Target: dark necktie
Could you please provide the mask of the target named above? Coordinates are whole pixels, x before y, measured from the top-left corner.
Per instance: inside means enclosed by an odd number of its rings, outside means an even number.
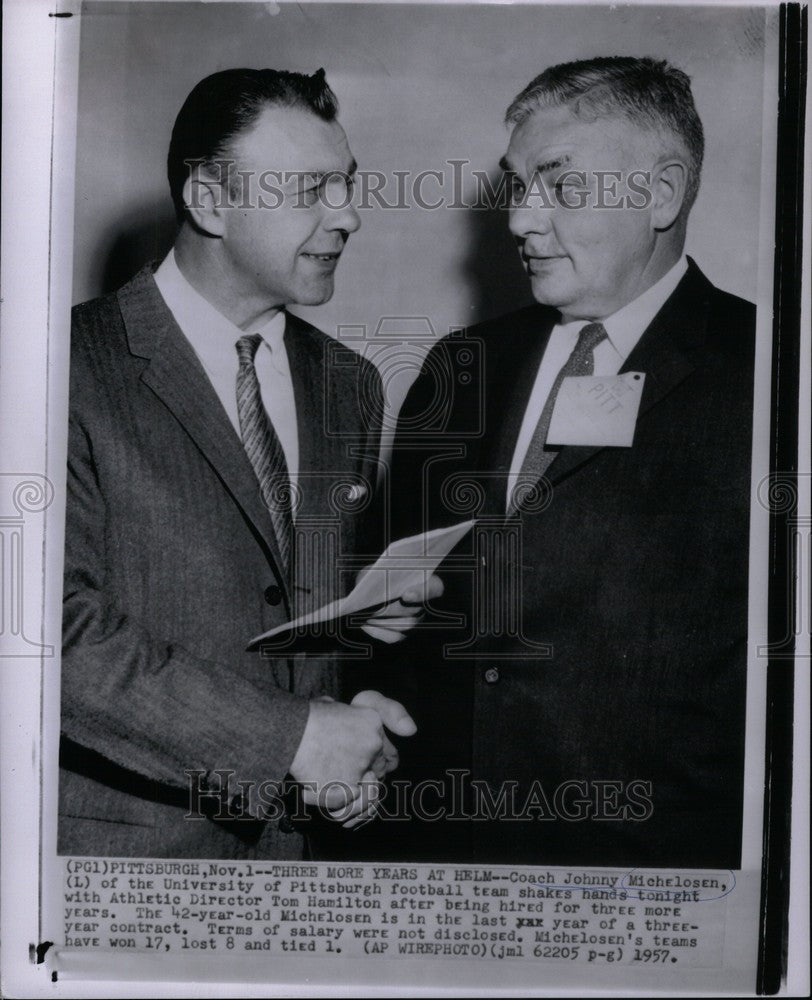
[[[236,344],[239,363],[236,386],[236,393],[240,430],[244,447],[259,483],[262,497],[269,510],[285,571],[288,571],[293,530],[291,506],[292,494],[285,455],[278,437],[263,405],[254,359],[262,339],[260,333],[240,337]]]
[[[596,346],[607,338],[607,332],[600,322],[586,324],[579,333],[576,345],[567,361],[557,375],[541,413],[522,465],[519,480],[513,491],[513,495],[507,509],[508,517],[516,513],[514,498],[521,495],[524,490],[516,487],[537,483],[558,454],[558,449],[546,447],[546,441],[557,396],[564,379],[568,377],[587,376],[592,374],[594,369],[593,351]]]

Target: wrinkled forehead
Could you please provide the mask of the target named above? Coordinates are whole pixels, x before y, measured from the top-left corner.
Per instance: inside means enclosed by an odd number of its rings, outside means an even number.
[[[236,137],[232,144],[232,151],[241,168],[249,169],[314,173],[342,172],[351,174],[356,167],[345,132],[337,120],[325,121],[305,108],[295,107],[267,107],[262,111],[253,125]]]
[[[527,175],[567,166],[577,169],[618,169],[638,159],[643,145],[649,146],[648,138],[639,128],[621,115],[599,117],[593,120],[577,118],[569,104],[536,110],[516,126],[511,134],[504,162],[508,169]]]

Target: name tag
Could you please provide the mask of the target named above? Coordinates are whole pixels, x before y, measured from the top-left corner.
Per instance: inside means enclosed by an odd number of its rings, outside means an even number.
[[[629,372],[613,376],[586,376],[565,378],[560,386],[552,416],[546,443],[550,445],[612,446],[627,447],[632,446],[645,377],[642,372]]]

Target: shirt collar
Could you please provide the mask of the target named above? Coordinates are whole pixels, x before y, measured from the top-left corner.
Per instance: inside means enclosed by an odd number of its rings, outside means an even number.
[[[684,254],[666,273],[662,278],[631,302],[603,321],[608,337],[614,348],[625,361],[644,332],[678,285],[688,268],[687,259]]]
[[[210,371],[220,370],[224,367],[237,367],[235,344],[246,333],[224,316],[191,285],[179,269],[173,248],[154,273],[155,281],[163,298],[183,333],[190,342],[205,368]],[[284,355],[283,343],[286,321],[285,313],[281,310],[254,331],[260,334],[274,356]]]
[[[680,259],[653,285],[631,302],[610,316],[601,321],[606,330],[609,343],[624,362],[631,353],[641,336],[676,288],[688,269],[687,257],[683,254]],[[559,330],[572,337],[574,343],[578,333],[587,322],[582,319],[558,326]]]

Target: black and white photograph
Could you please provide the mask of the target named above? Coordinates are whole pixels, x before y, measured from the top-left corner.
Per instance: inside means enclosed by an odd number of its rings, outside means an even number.
[[[302,3],[88,0],[11,6],[20,26],[47,32],[47,74],[3,114],[11,133],[43,154],[29,167],[32,255],[19,253],[21,167],[4,157],[4,302],[3,612],[4,720],[4,954],[29,935],[8,996],[97,995],[180,995],[183,982],[259,996],[404,989],[553,995],[562,990],[784,994],[808,978],[808,951],[787,937],[808,902],[807,831],[790,821],[808,801],[808,613],[802,595],[808,573],[808,274],[803,267],[806,8],[795,4]],[[32,931],[10,914],[9,885],[32,891]],[[51,115],[25,133],[26,99]],[[9,801],[26,782],[26,805],[11,816]]]

